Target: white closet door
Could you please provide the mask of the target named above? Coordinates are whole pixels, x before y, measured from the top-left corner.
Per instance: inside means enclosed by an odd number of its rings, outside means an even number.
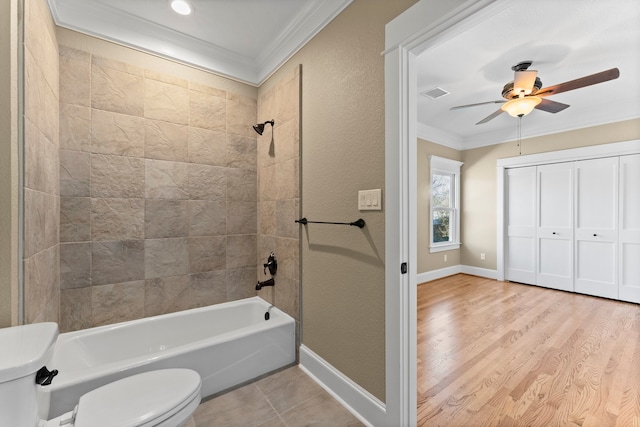
[[[576,233],[575,250],[576,254],[575,287],[576,292],[616,299],[618,298],[618,285],[617,281],[618,269],[617,254],[618,238],[618,157],[580,161],[575,163],[576,197]]]
[[[573,195],[573,167],[572,163],[560,163],[550,165],[538,166],[537,170],[538,174],[538,217],[537,238],[538,260],[537,285],[562,290],[573,291]]]
[[[536,284],[536,243],[535,239],[536,233],[536,166],[508,169],[506,173],[505,185],[507,198],[506,211],[506,280],[529,284]]]
[[[620,157],[620,193],[619,226],[620,230],[619,237],[619,299],[631,302],[640,303],[640,154]]]

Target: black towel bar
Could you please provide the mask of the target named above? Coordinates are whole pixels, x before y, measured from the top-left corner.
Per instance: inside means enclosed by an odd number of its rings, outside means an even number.
[[[305,225],[309,223],[322,224],[347,225],[352,226],[357,226],[358,228],[362,228],[366,225],[365,221],[361,218],[353,222],[330,222],[316,221],[312,221],[308,220],[305,216],[303,218],[295,220],[296,223],[301,223],[299,224]]]

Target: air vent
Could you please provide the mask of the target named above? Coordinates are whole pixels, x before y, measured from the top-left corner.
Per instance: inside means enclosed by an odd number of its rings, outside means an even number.
[[[431,99],[436,99],[444,96],[449,94],[450,93],[440,87],[436,87],[434,88],[429,90],[421,93],[422,95],[427,97]]]

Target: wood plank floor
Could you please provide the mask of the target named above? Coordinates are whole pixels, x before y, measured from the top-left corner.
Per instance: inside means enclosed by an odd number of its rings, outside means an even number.
[[[640,305],[459,274],[418,286],[418,367],[418,426],[599,426],[640,427]]]

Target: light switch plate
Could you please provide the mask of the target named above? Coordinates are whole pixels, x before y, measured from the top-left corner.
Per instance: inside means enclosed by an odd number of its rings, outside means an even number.
[[[381,189],[373,189],[371,190],[360,190],[358,193],[358,209],[362,211],[363,210],[382,210],[382,200]]]

